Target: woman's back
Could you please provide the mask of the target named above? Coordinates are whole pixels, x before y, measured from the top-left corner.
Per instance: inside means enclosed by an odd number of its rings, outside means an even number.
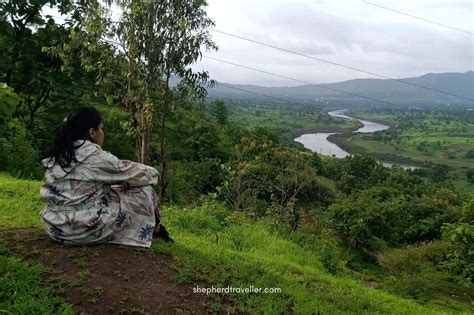
[[[45,229],[50,236],[65,243],[80,244],[107,242],[136,246],[149,247],[157,218],[159,221],[159,212],[156,205],[157,199],[152,186],[157,183],[159,174],[157,170],[150,166],[126,160],[121,160],[101,148],[104,138],[101,119],[94,108],[82,108],[70,113],[59,130],[55,140],[55,146],[48,158],[41,161],[46,168],[44,182],[40,189],[40,193],[46,205],[40,214]],[[95,121],[89,121],[90,114],[95,115]]]

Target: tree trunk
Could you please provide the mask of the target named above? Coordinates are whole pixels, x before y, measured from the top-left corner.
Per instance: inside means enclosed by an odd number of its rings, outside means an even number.
[[[141,163],[148,165],[150,164],[149,145],[149,138],[150,128],[149,123],[145,117],[146,112],[146,108],[142,114],[142,120],[143,132],[141,136]]]
[[[161,162],[160,173],[160,206],[164,201],[166,188],[168,184],[167,179],[167,166],[165,154],[165,126],[166,114],[168,109],[169,95],[169,84],[170,74],[167,72],[166,76],[164,96],[162,108],[161,124],[160,129],[160,158]]]
[[[34,127],[35,119],[41,106],[43,106],[46,102],[48,100],[51,89],[45,89],[47,90],[42,90],[40,95],[35,99],[34,106],[28,105],[29,111],[29,116],[28,129],[32,130]]]
[[[124,104],[131,117],[132,122],[131,126],[135,131],[138,126],[138,120],[136,115],[137,107],[136,102],[132,98],[132,81],[134,68],[133,61],[131,57],[128,58],[127,81],[127,95],[124,101]],[[142,153],[141,155],[142,141],[141,136],[137,134],[135,137],[135,142],[137,151],[137,156],[138,162],[142,163]]]

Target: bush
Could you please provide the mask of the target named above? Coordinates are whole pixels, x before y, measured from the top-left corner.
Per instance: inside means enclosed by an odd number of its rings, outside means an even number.
[[[466,171],[466,178],[469,183],[474,184],[474,170],[472,169],[470,169]]]
[[[387,251],[381,260],[384,267],[388,269],[393,276],[387,278],[388,280],[384,284],[387,290],[395,294],[422,302],[427,302],[433,297],[436,287],[439,283],[440,276],[436,269],[436,264],[444,259],[447,243],[440,241],[436,241],[413,246],[408,246],[404,248],[391,250]]]
[[[423,196],[412,199],[410,203],[407,215],[409,216],[403,234],[403,240],[409,243],[413,243],[441,238],[441,228],[444,223],[453,223],[458,221],[461,215],[459,208],[461,202],[461,198],[457,193],[445,188],[441,188],[429,193],[425,193]]]
[[[176,203],[188,204],[194,202],[203,194],[214,192],[217,186],[220,185],[221,172],[220,161],[219,159],[206,158],[200,161],[174,161],[170,163],[169,176],[169,185],[167,191],[167,198]]]
[[[10,120],[11,117],[15,111],[17,106],[21,100],[19,96],[15,93],[11,87],[9,87],[4,83],[0,81],[0,123]]]
[[[429,277],[426,277],[419,274],[406,273],[402,273],[396,277],[389,277],[389,279],[385,285],[388,291],[401,296],[408,298],[414,299],[421,302],[428,302],[433,296],[433,286]]]
[[[437,267],[440,263],[444,261],[448,252],[449,246],[449,242],[442,240],[429,241],[431,242],[422,243],[415,247],[417,251],[419,251],[420,255],[420,259],[423,259],[429,262],[434,266]],[[411,249],[409,247],[407,250]]]
[[[273,200],[271,206],[269,210],[269,214],[275,219],[276,219],[278,223],[288,227],[292,232],[298,228],[300,221],[300,214],[297,209],[294,203],[294,199],[282,205],[279,201]]]
[[[251,134],[241,138],[240,144],[236,146],[236,159],[222,167],[223,179],[223,185],[218,188],[219,194],[234,210],[243,210],[258,216],[268,214],[275,215],[275,218],[284,224],[288,224],[294,229],[298,228],[299,220],[298,209],[305,206],[321,205],[325,207],[335,199],[337,192],[333,181],[317,176],[322,167],[322,163],[317,154],[309,154],[286,148],[279,145],[279,139],[270,132],[260,130],[261,135],[257,137]]]
[[[254,194],[249,190],[245,190],[242,194],[241,199],[242,197],[242,206],[246,211],[255,217],[261,217],[267,214],[267,210],[270,206],[270,204],[265,200],[260,199]]]
[[[358,190],[366,189],[375,185],[387,178],[390,170],[385,167],[373,158],[360,154],[356,154],[353,156],[348,156],[338,163],[341,164],[339,168],[335,173],[335,179],[340,190],[348,194]]]
[[[463,223],[456,224],[446,224],[443,228],[443,238],[451,243],[446,256],[446,259],[443,263],[443,267],[448,271],[455,276],[456,280],[461,284],[467,287],[473,287],[474,281],[474,252],[472,248],[474,241],[474,225]]]
[[[351,245],[361,248],[372,250],[379,248],[382,241],[395,245],[399,244],[403,227],[402,220],[404,209],[408,204],[400,198],[396,190],[387,188],[370,188],[359,193],[343,199],[330,206],[327,213],[329,226],[333,229]]]
[[[320,256],[321,263],[327,272],[333,275],[339,274],[343,268],[342,263],[341,256],[335,245],[329,242],[323,244]]]
[[[474,159],[474,149],[471,149],[466,152],[466,157],[470,159]]]
[[[441,182],[445,181],[448,177],[449,172],[449,168],[447,165],[439,164],[435,164],[430,167],[429,173],[429,177],[435,182]]]
[[[462,212],[460,221],[472,225],[474,225],[474,193],[471,193],[466,199],[462,207]]]
[[[10,173],[15,176],[25,178],[42,178],[44,171],[39,160],[39,154],[31,145],[28,141],[25,126],[17,119],[9,120],[4,126],[0,125],[0,170],[8,171]]]

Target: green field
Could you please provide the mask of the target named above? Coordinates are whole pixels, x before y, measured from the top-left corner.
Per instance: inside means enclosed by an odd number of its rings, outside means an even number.
[[[462,113],[446,113],[438,112],[428,113],[404,112],[398,115],[369,112],[361,112],[356,114],[363,118],[387,121],[392,125],[390,129],[377,135],[358,135],[353,138],[354,143],[374,152],[380,152],[385,151],[403,156],[408,156],[420,161],[429,161],[446,164],[455,167],[474,167],[474,156],[469,155],[470,150],[474,150],[474,115],[469,113],[467,117],[461,117]]]
[[[333,138],[339,145],[352,153],[362,152],[385,161],[398,162],[423,166],[428,166],[433,163],[446,165],[450,172],[452,181],[456,188],[466,192],[474,190],[474,183],[468,183],[467,174],[470,170],[474,170],[474,113],[470,111],[421,111],[417,110],[394,112],[396,111],[357,111],[349,114],[355,117],[386,123],[392,127],[388,130],[371,134],[358,134],[339,136]]]
[[[343,119],[330,116],[325,112],[321,111],[299,111],[287,109],[282,109],[262,107],[258,105],[253,106],[245,106],[229,104],[229,116],[231,120],[245,128],[252,128],[257,126],[274,128],[289,138],[294,138],[301,134],[308,132],[316,132],[326,130],[356,129],[360,124],[356,121]]]

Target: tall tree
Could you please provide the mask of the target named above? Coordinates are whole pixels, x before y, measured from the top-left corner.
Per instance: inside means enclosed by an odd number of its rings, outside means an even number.
[[[160,195],[163,202],[168,183],[167,174],[166,139],[165,133],[166,127],[166,121],[171,105],[175,103],[171,79],[176,78],[181,80],[181,85],[187,85],[193,88],[197,94],[205,95],[209,77],[206,71],[194,73],[190,66],[202,57],[202,49],[208,50],[217,48],[210,38],[208,28],[214,25],[213,21],[207,17],[205,9],[207,3],[203,0],[159,0],[149,1],[127,0],[119,0],[118,3],[122,11],[122,15],[115,32],[128,59],[127,80],[127,94],[124,102],[138,126],[139,138],[138,142],[141,162],[146,164],[150,163],[150,135],[154,123],[158,120],[160,135],[159,157],[160,161]],[[143,91],[139,96],[137,90]]]
[[[215,119],[218,124],[223,126],[227,124],[228,120],[228,110],[224,101],[220,100],[216,100],[212,102],[211,107],[211,113],[212,115]]]
[[[207,3],[203,0],[151,0],[147,1],[131,0],[89,0],[88,6],[79,6],[82,19],[71,30],[71,35],[75,40],[70,44],[55,53],[67,59],[73,46],[81,51],[81,63],[86,70],[97,71],[97,85],[105,88],[110,95],[108,99],[120,98],[131,119],[126,125],[129,133],[135,136],[138,160],[146,165],[151,163],[150,143],[153,129],[157,126],[159,133],[159,145],[158,154],[160,165],[160,200],[164,201],[167,184],[166,122],[171,110],[179,104],[181,95],[188,95],[190,90],[198,100],[206,95],[206,87],[213,84],[206,71],[193,72],[190,66],[202,57],[202,50],[213,50],[217,49],[210,36],[208,29],[215,24],[207,15],[205,9]],[[113,5],[119,6],[119,21],[111,21],[110,10]],[[188,107],[187,100],[183,100],[184,105]],[[178,85],[171,82],[179,81]]]

